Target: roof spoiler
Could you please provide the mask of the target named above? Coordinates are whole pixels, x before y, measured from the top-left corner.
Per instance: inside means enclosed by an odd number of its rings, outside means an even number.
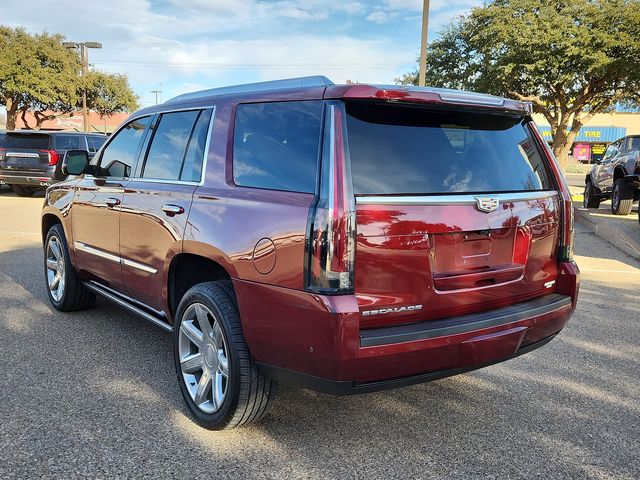
[[[295,78],[269,81],[239,85],[222,87],[204,90],[180,95],[167,100],[165,104],[175,103],[180,101],[195,100],[205,97],[227,94],[236,94],[257,92],[266,90],[287,89],[305,87],[318,87],[334,85],[334,83],[325,76],[309,76]]]

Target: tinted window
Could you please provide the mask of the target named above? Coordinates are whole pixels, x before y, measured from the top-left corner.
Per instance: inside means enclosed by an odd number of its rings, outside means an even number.
[[[201,112],[197,120],[189,142],[180,177],[181,181],[200,181],[204,154],[212,111],[210,110]]]
[[[355,194],[412,194],[462,192],[505,192],[549,189],[550,185],[543,161],[522,117],[451,111],[432,111],[421,108],[370,105],[354,103],[347,105],[347,123],[352,175]]]
[[[89,149],[90,152],[94,153],[98,151],[101,146],[105,143],[106,139],[106,137],[96,136],[86,136]]]
[[[618,143],[614,143],[610,145],[609,146],[605,152],[603,159],[603,161],[607,161],[612,159],[619,151],[619,145]]]
[[[175,180],[179,179],[186,150],[195,123],[201,111],[184,111],[173,113],[163,114],[155,130],[147,156],[142,176],[145,178]]]
[[[49,135],[27,134],[10,133],[0,136],[0,148],[27,149],[49,149],[50,139]]]
[[[636,150],[640,149],[640,137],[631,137],[628,139],[627,150]]]
[[[270,189],[303,192],[315,192],[322,107],[322,101],[309,101],[307,102],[289,102],[239,105],[237,110],[234,137],[234,154],[233,167],[234,181],[237,185]]]
[[[61,150],[80,149],[84,150],[87,148],[85,144],[84,137],[81,135],[55,135],[54,138],[55,148]]]
[[[149,121],[149,117],[145,117],[130,122],[117,133],[103,151],[101,156],[99,172],[101,176],[124,177],[129,177],[131,174],[131,169],[135,162],[138,150],[142,140],[145,129]]]

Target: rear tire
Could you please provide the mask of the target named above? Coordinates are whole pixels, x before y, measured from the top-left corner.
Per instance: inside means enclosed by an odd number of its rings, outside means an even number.
[[[29,197],[33,196],[37,189],[33,187],[24,186],[20,185],[13,185],[11,186],[15,194],[20,197]]]
[[[176,315],[174,334],[174,356],[177,375],[182,393],[196,423],[205,428],[213,430],[228,429],[258,421],[266,413],[276,395],[278,383],[263,376],[258,370],[250,355],[242,330],[234,290],[230,281],[216,281],[198,284],[189,289],[180,302]]]
[[[598,209],[602,200],[597,196],[596,190],[591,181],[590,181],[585,184],[583,203],[584,208],[593,208]]]
[[[94,304],[96,296],[83,285],[71,262],[62,224],[54,224],[47,233],[44,245],[44,270],[47,293],[51,304],[59,311],[68,312],[88,309]]]
[[[627,215],[631,212],[634,195],[634,190],[632,186],[623,179],[617,179],[615,182],[612,194],[611,203],[611,210],[614,215]]]

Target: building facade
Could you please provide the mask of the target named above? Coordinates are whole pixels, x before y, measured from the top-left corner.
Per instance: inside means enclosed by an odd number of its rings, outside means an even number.
[[[104,117],[95,112],[89,112],[89,131],[97,133],[103,133],[110,134],[122,123],[129,117],[130,113],[119,113]],[[73,112],[75,113],[63,115],[54,119],[45,121],[40,128],[44,130],[64,130],[83,131],[83,119],[82,112]],[[31,111],[27,111],[24,120],[19,114],[16,123],[16,129],[32,129],[36,125],[36,121],[35,117]]]
[[[591,163],[601,159],[608,145],[614,141],[627,135],[640,135],[640,112],[619,111],[609,113],[597,114],[580,130],[572,146],[571,153],[575,160],[586,163]],[[551,128],[542,114],[534,114],[534,118],[543,137],[550,143],[552,142]]]

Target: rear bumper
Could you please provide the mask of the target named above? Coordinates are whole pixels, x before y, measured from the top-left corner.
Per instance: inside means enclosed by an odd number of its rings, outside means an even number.
[[[355,296],[323,296],[234,279],[245,337],[252,355],[264,373],[272,378],[331,393],[346,394],[389,388],[436,379],[475,369],[520,355],[548,341],[563,328],[574,310],[578,291],[579,273],[574,263],[561,266],[557,292],[511,306],[477,314],[400,326],[360,330],[360,313]]]
[[[507,357],[479,364],[425,373],[411,376],[371,382],[334,381],[268,365],[258,363],[258,367],[264,375],[281,382],[295,384],[305,388],[328,394],[344,396],[358,394],[403,387],[432,381],[464,373],[505,361],[532,351],[549,343],[555,336],[555,334],[526,346],[518,348],[515,353]]]
[[[45,187],[57,182],[53,178],[54,173],[53,169],[48,169],[50,170],[40,172],[28,171],[14,171],[0,170],[0,181],[11,186],[12,184],[39,187]]]

